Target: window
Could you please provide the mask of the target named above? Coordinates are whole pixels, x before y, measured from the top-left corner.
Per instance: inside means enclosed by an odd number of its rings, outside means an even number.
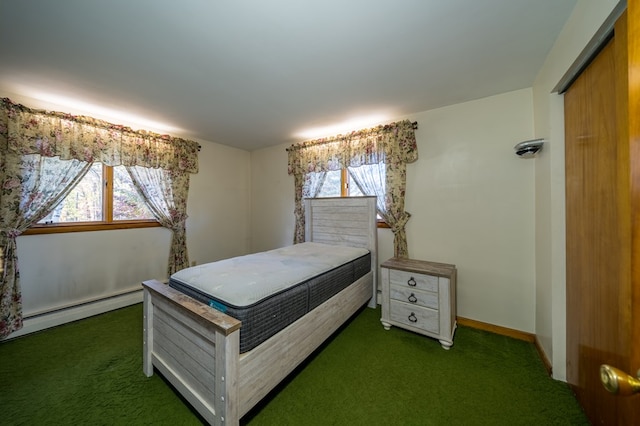
[[[317,193],[317,197],[333,197],[362,196],[366,194],[363,188],[369,187],[376,188],[368,193],[374,193],[385,194],[384,187],[385,183],[384,174],[384,163],[371,165],[363,165],[358,167],[332,171],[327,172],[325,179]],[[378,227],[388,227],[378,213]],[[355,180],[354,175],[358,177]]]
[[[107,166],[100,163],[94,163],[88,172],[70,193],[44,218],[27,233],[42,233],[79,231],[156,226],[160,226],[147,206],[144,200],[137,191],[129,175],[124,166]]]
[[[356,184],[350,185],[349,182],[349,178],[347,169],[331,171],[326,173],[325,179],[318,193],[317,197],[340,197],[362,195]]]

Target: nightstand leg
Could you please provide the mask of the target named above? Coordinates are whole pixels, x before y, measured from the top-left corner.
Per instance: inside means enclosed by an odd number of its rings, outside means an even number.
[[[391,324],[385,321],[380,320],[382,321],[381,322],[385,330],[390,330],[391,326]]]
[[[439,340],[440,343],[443,349],[448,350],[450,349],[453,344],[453,342],[451,341]]]

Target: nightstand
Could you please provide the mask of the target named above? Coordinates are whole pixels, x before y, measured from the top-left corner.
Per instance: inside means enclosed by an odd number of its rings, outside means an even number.
[[[392,325],[437,339],[444,349],[449,349],[453,344],[453,337],[456,326],[456,265],[401,258],[392,258],[381,264],[382,302],[382,313],[381,322],[385,329],[389,330]]]

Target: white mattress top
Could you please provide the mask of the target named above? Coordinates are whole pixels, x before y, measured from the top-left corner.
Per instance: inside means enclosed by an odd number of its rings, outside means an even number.
[[[223,260],[187,268],[174,273],[171,278],[214,297],[219,300],[237,307],[249,306],[269,296],[280,292],[299,283],[369,253],[367,249],[310,242],[306,242],[277,249]]]

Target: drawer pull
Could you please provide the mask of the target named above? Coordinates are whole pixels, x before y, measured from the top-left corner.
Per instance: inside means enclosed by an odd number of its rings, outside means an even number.
[[[412,292],[411,294],[408,298],[409,302],[414,303],[416,303],[418,299],[416,297]]]
[[[418,320],[416,316],[415,317],[415,313],[412,312],[408,317],[408,320],[413,323],[416,323]]]
[[[412,277],[410,277],[410,278],[407,282],[408,285],[414,287],[416,286],[416,282],[414,278]]]

